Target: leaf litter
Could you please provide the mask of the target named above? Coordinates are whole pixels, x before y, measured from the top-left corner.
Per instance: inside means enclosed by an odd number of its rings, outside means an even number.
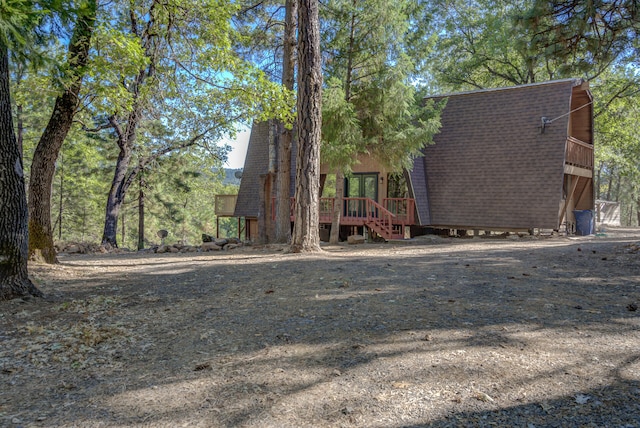
[[[285,254],[279,246],[245,247],[240,251],[211,254],[119,254],[64,256],[59,266],[31,265],[31,269],[48,300],[0,302],[0,426],[118,426],[332,426],[583,426],[640,426],[640,320],[630,308],[639,303],[640,272],[637,256],[638,230],[608,229],[607,237],[577,239],[560,237],[498,240],[431,238],[404,243],[329,246],[319,255]]]

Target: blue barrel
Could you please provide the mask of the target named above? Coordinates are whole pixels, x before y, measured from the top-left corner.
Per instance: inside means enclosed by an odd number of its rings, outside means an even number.
[[[575,210],[573,211],[576,221],[576,235],[580,235],[584,236],[594,234],[594,218],[592,210]]]

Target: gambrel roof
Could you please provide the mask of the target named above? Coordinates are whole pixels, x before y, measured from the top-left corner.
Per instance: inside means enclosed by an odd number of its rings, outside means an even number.
[[[582,141],[592,144],[592,106],[587,84],[580,79],[568,79],[520,86],[467,92],[438,97],[448,99],[441,117],[441,132],[434,137],[434,143],[423,150],[424,157],[416,158],[410,176],[420,224],[434,226],[492,228],[558,228],[559,204],[563,197],[563,184],[565,145],[569,135],[578,135]],[[543,117],[548,122],[542,130]]]

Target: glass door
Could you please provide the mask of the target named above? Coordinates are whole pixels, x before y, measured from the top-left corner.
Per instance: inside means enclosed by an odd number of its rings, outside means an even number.
[[[369,198],[377,202],[378,190],[378,173],[355,173],[345,179],[345,197],[350,198]],[[365,217],[366,215],[366,201],[362,200],[351,200],[345,208],[346,214],[344,214],[350,216]]]

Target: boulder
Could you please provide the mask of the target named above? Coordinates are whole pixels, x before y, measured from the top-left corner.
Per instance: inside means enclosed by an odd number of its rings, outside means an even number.
[[[66,252],[70,254],[77,254],[84,253],[85,251],[83,247],[81,245],[77,244],[71,244],[66,248]]]
[[[212,241],[218,246],[223,247],[227,244],[229,243],[229,239],[219,238]]]
[[[203,243],[208,242],[213,242],[215,238],[213,236],[206,234],[202,234],[202,241]]]
[[[361,244],[365,243],[365,239],[364,236],[360,235],[349,235],[347,239],[347,243],[351,245]]]
[[[221,247],[217,245],[213,242],[207,242],[202,244],[201,248],[203,252],[206,251],[217,251],[221,250]]]
[[[231,250],[235,249],[239,247],[239,246],[240,245],[231,243],[226,245],[222,248],[225,250]]]
[[[168,249],[170,253],[176,253],[180,252],[180,249],[178,247],[174,246],[170,246]]]
[[[168,247],[164,245],[162,245],[157,248],[156,253],[166,253],[168,251]]]

